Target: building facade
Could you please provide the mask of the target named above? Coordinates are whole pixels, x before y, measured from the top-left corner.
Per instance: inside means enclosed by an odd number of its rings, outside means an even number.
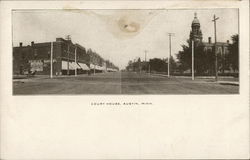
[[[226,59],[229,54],[229,40],[228,40],[225,42],[216,42],[216,44],[212,42],[211,37],[208,37],[208,41],[206,42],[203,41],[203,37],[200,23],[197,17],[197,15],[195,12],[194,17],[194,18],[191,25],[191,29],[189,39],[189,45],[191,48],[191,42],[194,41],[195,47],[199,46],[203,46],[204,52],[204,53],[208,55],[211,54],[211,57],[216,55],[214,54],[216,53],[218,60],[218,71],[219,73],[230,72],[234,72],[229,68],[228,68],[226,63]]]
[[[93,65],[99,66],[93,69],[97,72],[105,72],[107,69],[104,64],[104,59],[100,56],[92,56],[96,54],[92,52],[88,53],[84,47],[78,44],[73,44],[70,39],[66,40],[62,38],[56,38],[56,41],[52,42],[37,43],[31,42],[31,44],[27,46],[23,46],[21,42],[18,47],[13,47],[13,73],[14,75],[34,73],[44,75],[49,75],[51,71],[51,65],[53,68],[53,75],[66,75],[75,74],[75,69],[78,74],[87,73],[91,71]],[[114,70],[112,71],[116,71],[119,69]]]

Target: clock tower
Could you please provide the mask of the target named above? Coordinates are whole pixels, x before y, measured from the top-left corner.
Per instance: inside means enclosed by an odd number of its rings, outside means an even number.
[[[193,40],[196,46],[200,44],[201,42],[202,44],[202,33],[200,27],[200,23],[197,17],[197,13],[195,13],[194,16],[194,20],[192,22],[191,28],[192,30],[190,32],[190,37],[189,39],[191,44],[192,39]]]

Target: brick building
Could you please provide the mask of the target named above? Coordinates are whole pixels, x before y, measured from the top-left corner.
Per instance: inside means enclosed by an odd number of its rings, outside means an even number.
[[[53,75],[60,75],[75,74],[75,68],[78,74],[86,73],[94,69],[97,72],[104,72],[107,70],[106,66],[105,61],[102,57],[97,54],[93,52],[89,52],[87,53],[86,49],[82,46],[78,44],[73,44],[71,40],[66,40],[62,38],[56,38],[56,41],[52,42],[37,43],[31,42],[31,44],[27,46],[23,46],[21,42],[18,47],[13,47],[13,75],[23,74],[27,74],[30,72],[36,72],[36,74],[46,75],[50,75],[51,65],[51,59],[53,59]],[[51,50],[53,50],[53,55],[51,58]],[[116,69],[112,71],[117,71]]]
[[[197,17],[197,14],[195,13],[193,21],[192,20],[190,35],[189,40],[189,44],[191,47],[191,42],[193,39],[195,46],[202,45],[204,46],[204,52],[207,54],[213,54],[214,56],[214,48],[218,57],[218,72],[232,72],[232,69],[228,69],[229,68],[224,66],[228,65],[224,63],[226,63],[226,57],[228,56],[229,52],[229,40],[228,40],[225,42],[216,42],[216,46],[215,43],[212,43],[211,37],[208,37],[208,41],[206,42],[202,41],[203,39],[203,37],[202,32],[200,27],[201,27],[200,23]],[[226,67],[227,69],[225,69]]]

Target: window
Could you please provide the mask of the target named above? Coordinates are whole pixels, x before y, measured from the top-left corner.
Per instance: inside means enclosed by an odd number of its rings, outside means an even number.
[[[37,53],[37,49],[35,49],[34,52],[34,58],[36,59],[38,55]]]
[[[49,50],[48,52],[48,57],[47,58],[49,59],[51,54]]]
[[[26,59],[25,58],[25,53],[23,51],[21,54],[22,56],[22,60]]]
[[[220,46],[218,49],[218,53],[221,54],[222,54],[222,48]]]

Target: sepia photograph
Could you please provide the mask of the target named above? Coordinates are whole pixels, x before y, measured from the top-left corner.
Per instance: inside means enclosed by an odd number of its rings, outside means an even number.
[[[219,0],[215,1],[187,0],[178,1],[172,0],[129,0],[119,1],[110,0],[78,1],[58,0],[0,1],[0,137],[0,159],[9,160],[27,160],[118,159],[249,159],[249,70],[249,0]]]
[[[212,9],[98,9],[42,10],[12,10],[13,62],[13,95],[40,95],[53,94],[57,95],[86,94],[123,94],[128,95],[163,94],[239,94],[239,9],[228,8]]]

